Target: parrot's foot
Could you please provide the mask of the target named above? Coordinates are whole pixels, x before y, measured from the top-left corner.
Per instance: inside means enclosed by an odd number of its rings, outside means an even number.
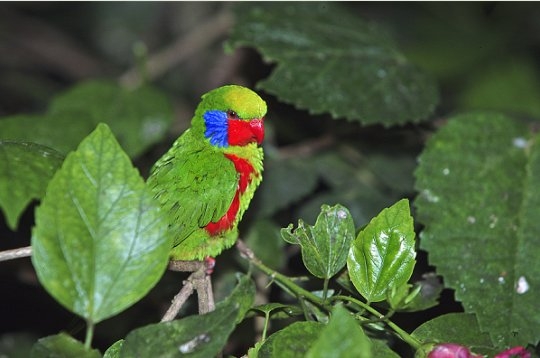
[[[215,258],[209,256],[204,259],[206,270],[207,271],[205,271],[208,276],[212,274],[215,266]]]

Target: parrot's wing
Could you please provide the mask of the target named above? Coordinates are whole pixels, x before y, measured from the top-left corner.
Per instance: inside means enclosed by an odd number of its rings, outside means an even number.
[[[228,210],[232,202],[238,186],[238,176],[232,162],[221,153],[214,150],[210,147],[201,145],[197,146],[181,137],[168,153],[156,163],[149,178],[148,183],[165,210],[169,213],[169,222],[173,230],[179,230],[180,241],[198,228],[205,227],[208,223],[218,221]]]

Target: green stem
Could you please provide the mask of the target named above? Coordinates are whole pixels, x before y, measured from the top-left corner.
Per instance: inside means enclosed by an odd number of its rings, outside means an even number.
[[[270,312],[265,312],[265,321],[262,334],[262,339],[260,340],[264,342],[266,339],[267,330],[269,322],[270,314]]]
[[[261,262],[250,252],[246,252],[246,248],[242,246],[241,251],[244,250],[245,257],[257,268],[272,278],[278,283],[294,294],[297,298],[305,298],[321,307],[329,312],[331,311],[332,307],[327,307],[326,302],[312,293],[295,284],[291,279],[268,267]],[[371,306],[363,302],[352,297],[339,295],[328,298],[329,301],[340,300],[348,301],[356,304],[374,315],[379,319],[387,324],[401,339],[412,347],[417,350],[421,347],[422,343],[413,337]]]
[[[324,280],[323,287],[323,301],[326,302],[328,293],[328,290],[329,278],[325,278]]]
[[[385,316],[369,305],[363,302],[352,297],[346,296],[334,296],[329,299],[336,300],[343,300],[355,303],[357,305],[363,308],[374,315],[379,319],[387,324],[401,339],[412,347],[417,350],[422,346],[422,342],[419,341],[402,329],[397,325],[391,321]]]
[[[95,324],[91,321],[87,321],[87,325],[85,343],[85,348],[89,350],[90,348],[91,350],[91,345],[93,337]]]
[[[316,304],[320,306],[324,307],[324,302],[319,297],[308,291],[299,286],[286,276],[268,267],[261,262],[257,259],[252,259],[251,261],[253,265],[266,274],[281,284],[298,297],[303,297]]]
[[[422,342],[419,341],[413,337],[394,323],[391,321],[387,319],[385,319],[386,324],[395,331],[398,336],[405,342],[415,349],[416,350],[417,350],[422,346]]]

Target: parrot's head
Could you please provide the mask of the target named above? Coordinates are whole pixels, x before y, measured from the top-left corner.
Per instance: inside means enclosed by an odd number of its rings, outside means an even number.
[[[200,132],[210,144],[218,147],[239,146],[243,146],[252,143],[261,144],[264,138],[264,119],[267,109],[266,103],[253,91],[245,87],[234,85],[227,85],[213,90],[202,96],[202,100],[195,113],[192,123],[193,130]]]

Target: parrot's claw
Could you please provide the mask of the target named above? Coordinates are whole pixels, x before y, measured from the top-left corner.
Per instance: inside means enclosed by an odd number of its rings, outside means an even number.
[[[215,258],[211,257],[206,257],[204,260],[206,268],[206,271],[205,271],[207,275],[211,275],[213,272],[215,265]]]

